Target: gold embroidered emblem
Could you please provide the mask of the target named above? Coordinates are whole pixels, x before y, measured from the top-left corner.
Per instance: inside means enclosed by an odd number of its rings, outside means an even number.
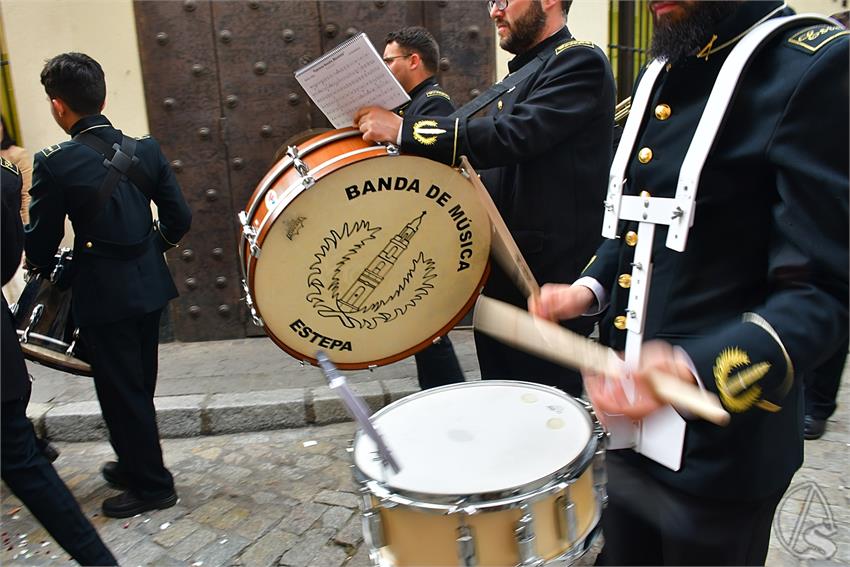
[[[0,166],[10,171],[16,175],[20,174],[18,167],[10,161],[0,155]]]
[[[427,98],[438,96],[446,99],[447,100],[451,101],[451,100],[450,96],[446,93],[442,91],[438,90],[432,90],[425,93]]]
[[[594,44],[592,42],[588,41],[573,39],[559,45],[555,48],[555,56],[566,50],[577,46],[594,47]]]
[[[434,120],[420,120],[413,125],[413,136],[416,141],[427,146],[433,145],[436,141],[438,136],[446,133],[446,130],[438,128],[438,122]]]
[[[61,150],[61,146],[57,144],[58,145],[52,145],[45,148],[41,150],[41,152],[45,157],[49,157],[53,154]]]
[[[795,34],[788,39],[788,43],[797,47],[806,52],[814,53],[833,40],[846,35],[850,34],[850,32],[840,26],[830,25],[818,25],[806,29]]]
[[[737,347],[730,347],[722,351],[716,359],[713,372],[721,401],[726,408],[732,412],[739,413],[746,411],[759,401],[763,389],[755,383],[767,374],[771,366],[767,361],[752,365],[748,353]]]

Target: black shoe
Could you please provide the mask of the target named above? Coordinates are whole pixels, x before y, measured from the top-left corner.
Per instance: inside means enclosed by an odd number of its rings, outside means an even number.
[[[113,461],[108,461],[103,466],[101,470],[102,475],[106,482],[114,486],[125,490],[129,488],[129,484],[126,478],[121,471],[117,462]]]
[[[827,420],[815,418],[807,414],[804,419],[804,438],[807,440],[819,439],[825,432]]]
[[[153,510],[170,508],[176,504],[178,499],[176,494],[173,490],[170,495],[160,498],[149,500],[143,500],[133,494],[129,491],[125,491],[117,496],[108,498],[102,503],[102,511],[105,516],[113,518],[128,518],[147,511]]]
[[[55,461],[58,457],[60,453],[56,447],[46,440],[40,439],[40,443],[38,443],[39,449],[43,456],[48,459],[51,463]]]

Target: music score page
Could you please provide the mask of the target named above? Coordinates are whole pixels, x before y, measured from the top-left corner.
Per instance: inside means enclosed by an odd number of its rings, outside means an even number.
[[[391,110],[411,100],[395,78],[365,34],[360,33],[295,72],[295,78],[315,104],[326,116],[336,129],[352,126],[355,113],[359,108],[366,106],[377,106]]]

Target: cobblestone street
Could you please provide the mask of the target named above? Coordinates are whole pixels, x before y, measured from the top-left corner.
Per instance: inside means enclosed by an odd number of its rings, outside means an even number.
[[[330,426],[163,441],[166,459],[174,475],[181,501],[173,508],[124,520],[107,519],[99,515],[100,501],[116,492],[107,487],[99,475],[100,464],[113,456],[107,442],[59,443],[62,454],[55,464],[104,539],[123,565],[185,565],[209,567],[224,565],[267,566],[277,565],[326,567],[348,565],[356,567],[368,566],[368,554],[362,541],[357,498],[349,470],[348,446],[354,431],[351,423]],[[817,565],[847,565],[850,561],[850,435],[846,411],[840,411],[822,440],[806,443],[806,465],[798,474],[780,508],[779,525],[775,524],[768,565],[803,565],[808,560]],[[2,565],[67,565],[73,563],[4,487],[2,503],[3,544]],[[583,565],[592,563],[592,552],[582,560]],[[846,387],[842,397],[846,407]]]

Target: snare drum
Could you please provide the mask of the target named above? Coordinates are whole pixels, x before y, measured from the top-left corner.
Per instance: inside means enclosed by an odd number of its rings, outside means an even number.
[[[362,496],[364,537],[375,565],[540,565],[553,560],[575,560],[592,545],[605,499],[604,439],[602,429],[586,405],[552,387],[523,382],[489,380],[444,386],[410,395],[378,411],[371,419],[402,469],[396,474],[375,459],[375,443],[359,431],[353,446],[354,473]]]
[[[240,255],[248,304],[256,323],[287,353],[315,364],[316,351],[323,349],[339,368],[361,368],[393,362],[417,352],[448,331],[472,307],[489,269],[490,222],[471,184],[461,171],[420,157],[401,155],[392,147],[364,143],[358,130],[346,129],[328,131],[288,148],[286,155],[265,175],[240,218],[243,228]]]
[[[82,376],[92,376],[92,371],[83,346],[78,340],[79,330],[73,322],[71,307],[71,289],[61,290],[44,275],[31,272],[26,276],[27,282],[17,302],[10,307],[14,316],[21,348],[26,359],[54,369]]]

